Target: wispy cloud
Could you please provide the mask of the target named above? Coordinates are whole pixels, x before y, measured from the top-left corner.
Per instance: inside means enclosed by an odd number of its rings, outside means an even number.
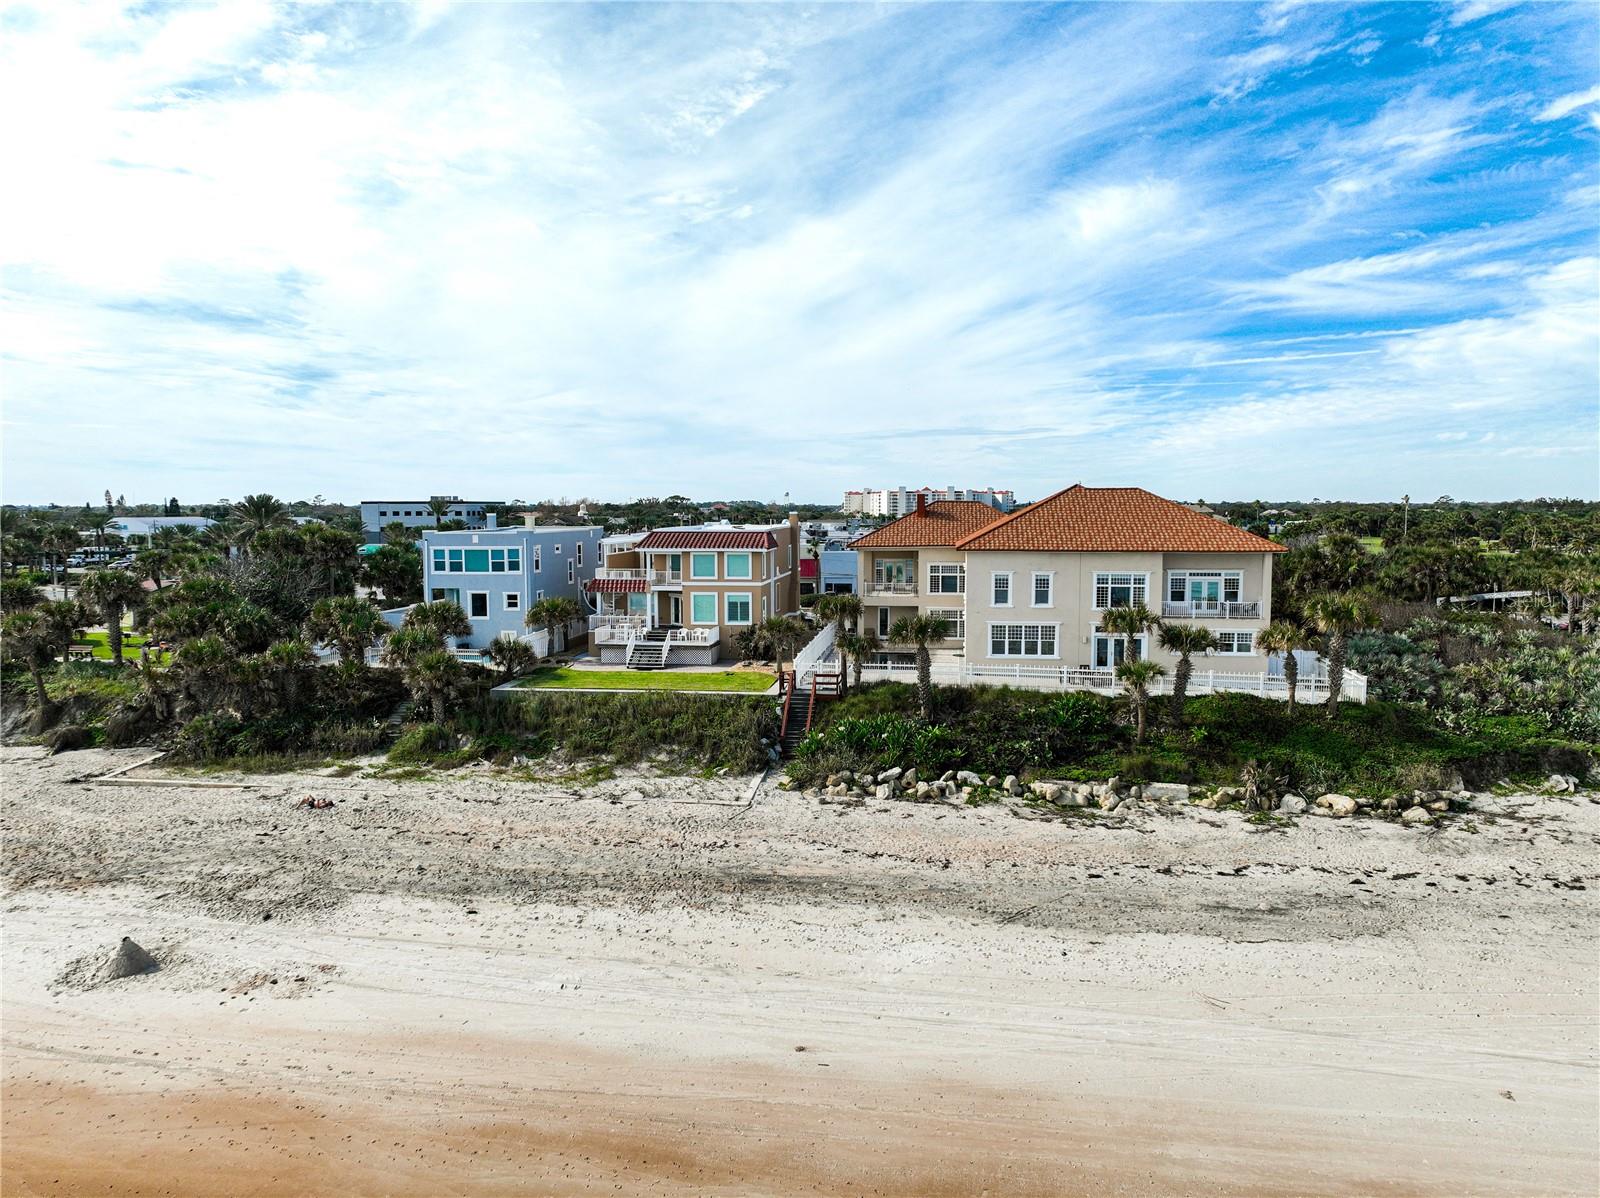
[[[49,6],[12,19],[0,46],[0,105],[39,119],[0,123],[0,152],[22,185],[0,189],[6,498],[173,492],[175,473],[195,498],[263,490],[357,496],[359,490],[830,495],[848,483],[976,478],[1039,493],[1073,477],[1139,482],[1170,493],[1379,491],[1403,476],[1416,491],[1595,491],[1594,462],[1503,451],[1570,445],[1570,422],[1598,406],[1592,357],[1596,148],[1587,125],[1559,120],[1593,102],[1595,31],[1551,5],[1451,22],[1423,9],[927,6]],[[115,467],[59,419],[117,428]]]

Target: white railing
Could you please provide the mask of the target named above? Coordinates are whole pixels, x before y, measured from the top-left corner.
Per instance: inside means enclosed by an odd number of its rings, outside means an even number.
[[[716,627],[686,627],[667,630],[667,641],[668,645],[694,645],[701,646],[717,644],[720,639],[720,629]]]
[[[919,592],[916,582],[885,582],[874,580],[869,585],[868,595],[905,595],[914,596]]]
[[[809,687],[811,678],[820,668],[824,669],[836,663],[835,639],[837,634],[837,624],[830,621],[822,626],[817,633],[796,655],[793,666],[798,687]]]
[[[996,685],[1045,690],[1082,690],[1114,695],[1125,689],[1113,671],[1027,664],[999,664],[933,663],[930,680],[940,685]],[[1256,694],[1266,698],[1285,699],[1289,690],[1283,676],[1262,672],[1246,673],[1196,669],[1191,675],[1187,694],[1194,695],[1228,692]],[[862,673],[863,681],[915,681],[916,668],[913,662],[879,660],[865,663]],[[1295,693],[1297,701],[1311,703],[1326,700],[1329,688],[1326,677],[1300,677]],[[1341,698],[1364,704],[1367,698],[1367,678],[1347,669],[1341,689]],[[1173,681],[1170,673],[1154,681],[1149,691],[1154,695],[1170,694]]]
[[[1261,615],[1261,603],[1257,601],[1192,600],[1184,602],[1163,602],[1162,613],[1163,618],[1182,617],[1259,619]]]
[[[647,571],[637,568],[622,568],[600,567],[595,572],[595,578],[600,579],[615,579],[644,580],[648,575]]]
[[[650,573],[650,580],[653,586],[680,586],[683,581],[683,575],[681,571],[657,570]]]

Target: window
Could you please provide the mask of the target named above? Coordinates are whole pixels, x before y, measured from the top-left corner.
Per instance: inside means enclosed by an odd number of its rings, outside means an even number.
[[[562,543],[557,542],[553,544],[553,553],[556,555],[561,555],[563,551]]]
[[[513,591],[504,593],[504,608],[508,611],[515,611],[520,610],[520,593]]]
[[[725,577],[729,579],[750,579],[752,575],[751,553],[727,553],[724,561]]]
[[[446,550],[442,549],[432,549],[432,568],[434,572],[439,573],[446,572],[446,563],[447,561]]]
[[[577,566],[583,565],[584,548],[584,544],[581,540],[575,544],[575,559]]]
[[[542,569],[541,548],[538,544],[533,547],[532,560],[532,568],[534,572],[540,572]]]
[[[470,549],[464,551],[465,563],[466,572],[482,573],[489,572],[489,551],[485,549]]]
[[[1032,607],[1047,607],[1052,605],[1053,579],[1053,574],[1046,572],[1035,572],[1032,577]]]
[[[991,656],[1038,657],[1057,657],[1057,636],[1058,626],[1054,624],[1027,624],[995,623],[990,625]]]
[[[761,600],[761,614],[764,620],[768,615],[768,598],[764,595]]]
[[[717,597],[715,593],[707,593],[703,592],[691,594],[690,599],[691,622],[695,624],[717,624]]]
[[[459,589],[453,588],[432,588],[431,596],[432,601],[449,601],[459,605],[461,601],[461,595]]]
[[[488,593],[480,591],[468,592],[469,603],[468,612],[469,618],[476,619],[487,619],[489,614]]]
[[[932,609],[927,612],[930,618],[941,621],[945,624],[944,638],[951,640],[962,640],[965,636],[965,616],[964,609]]]
[[[750,593],[730,593],[725,596],[725,622],[729,624],[751,624],[751,608],[752,602]]]
[[[935,594],[961,594],[965,592],[965,566],[958,564],[930,564],[929,569],[929,592]]]
[[[992,605],[998,607],[1006,607],[1011,606],[1011,594],[1012,574],[1008,572],[997,572],[992,574]]]
[[[1215,634],[1216,645],[1212,652],[1218,655],[1250,655],[1254,653],[1253,632],[1220,632]]]
[[[881,607],[877,609],[877,634],[882,639],[887,639],[891,623],[891,608]]]
[[[691,553],[690,558],[690,577],[696,579],[713,579],[717,578],[716,563],[716,553]]]
[[[567,574],[568,583],[573,584],[575,580],[576,563],[570,559],[567,564],[568,565]]]
[[[1095,592],[1094,607],[1103,610],[1113,607],[1138,605],[1145,603],[1148,575],[1125,573],[1096,573],[1094,577]]]
[[[545,591],[541,589],[535,592],[535,602],[542,601],[545,597]]]

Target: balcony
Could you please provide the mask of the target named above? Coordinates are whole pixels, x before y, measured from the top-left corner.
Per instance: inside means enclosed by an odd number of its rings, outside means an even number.
[[[653,587],[681,590],[683,582],[683,575],[681,570],[655,570],[650,572],[650,582]]]
[[[870,580],[867,584],[866,598],[881,603],[907,602],[914,603],[918,595],[918,584],[913,581],[903,581],[893,582],[882,580]]]
[[[600,579],[624,579],[637,580],[644,579],[648,576],[648,572],[642,569],[632,568],[622,568],[600,567],[595,572],[595,578]]]
[[[1259,620],[1262,615],[1261,601],[1191,600],[1182,602],[1163,602],[1161,614],[1163,618],[1249,619]]]

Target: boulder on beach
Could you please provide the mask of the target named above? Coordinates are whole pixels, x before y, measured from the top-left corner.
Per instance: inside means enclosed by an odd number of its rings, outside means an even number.
[[[149,953],[129,937],[123,937],[118,947],[106,962],[101,972],[102,980],[110,981],[159,969],[159,964]]]

